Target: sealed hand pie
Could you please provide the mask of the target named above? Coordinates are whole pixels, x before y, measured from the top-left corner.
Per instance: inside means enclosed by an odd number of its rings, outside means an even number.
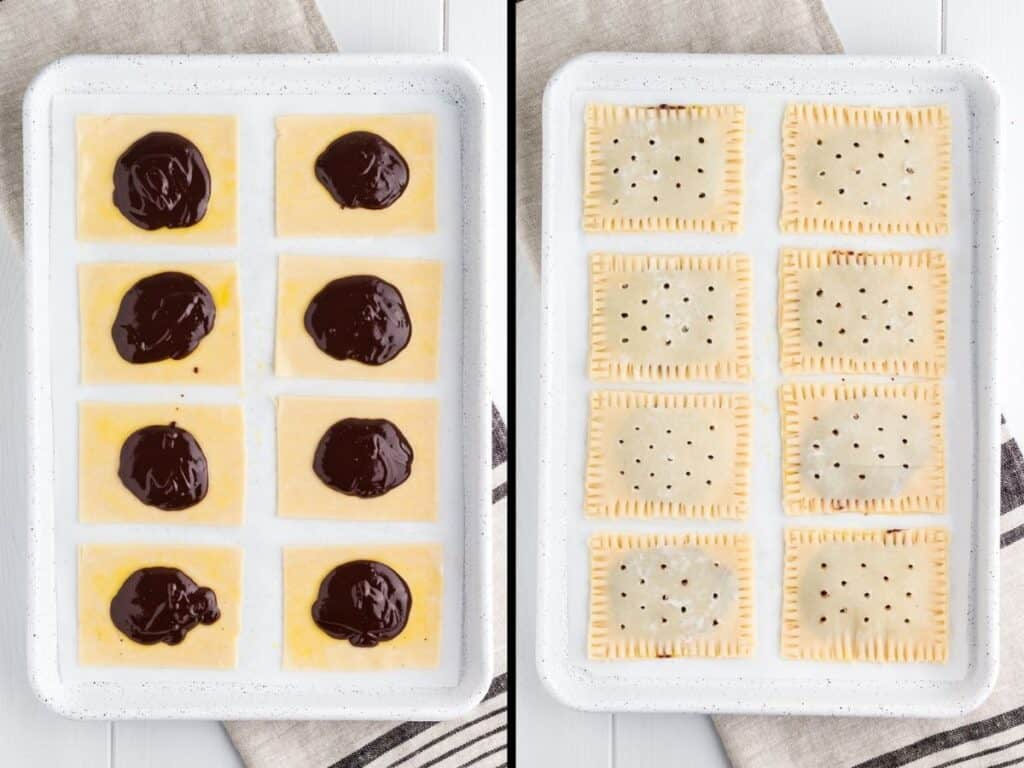
[[[943,527],[897,530],[789,529],[786,533],[782,651],[784,657],[794,659],[893,662],[945,662],[948,654],[948,593],[947,554],[949,534]]]
[[[743,188],[744,107],[736,105],[681,106],[633,106],[592,104],[586,110],[585,180],[583,222],[585,231],[646,230],[714,232],[734,232],[740,229],[742,220]]]
[[[739,255],[713,256],[679,256],[594,254],[591,258],[591,316],[590,373],[594,379],[747,379],[750,375],[751,276],[749,258]]]
[[[790,104],[786,110],[783,128],[783,199],[780,226],[784,232],[824,232],[938,235],[948,233],[951,165],[950,118],[947,108],[938,106],[898,108],[854,107],[838,104]]]
[[[814,514],[840,512],[941,514],[945,507],[944,436],[941,385],[936,384],[878,385],[788,384],[779,389],[782,418],[784,503],[787,514]]]
[[[658,517],[745,518],[748,505],[750,456],[750,399],[746,394],[663,394],[603,391],[591,394],[585,504],[588,516],[621,517]]]
[[[591,597],[588,653],[591,659],[640,658],[666,658],[686,656],[723,657],[746,657],[754,651],[751,539],[745,535],[719,533],[668,535],[597,534],[591,538]]]
[[[779,306],[782,369],[785,374],[822,372],[869,373],[941,377],[946,369],[948,280],[945,256],[939,251],[881,252],[828,251],[787,249],[781,254]]]

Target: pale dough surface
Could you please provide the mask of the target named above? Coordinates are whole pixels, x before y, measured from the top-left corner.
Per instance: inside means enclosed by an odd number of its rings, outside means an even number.
[[[615,230],[668,230],[714,232],[735,232],[741,228],[743,196],[744,107],[736,105],[684,106],[634,106],[589,104],[586,111],[585,184],[583,208],[584,229],[588,231]]]
[[[241,525],[244,515],[245,475],[245,442],[242,409],[238,405],[134,404],[83,402],[79,407],[79,520],[88,523],[133,523]],[[136,430],[150,425],[167,425],[172,422],[189,431],[196,439],[208,461],[209,485],[207,494],[201,502],[185,510],[167,511],[143,504],[123,484],[118,475],[120,452],[126,438]]]
[[[283,553],[284,581],[284,668],[289,669],[359,670],[418,669],[433,668],[439,666],[441,645],[442,549],[438,544],[418,544],[308,548],[286,548]],[[346,640],[334,639],[322,631],[312,620],[311,609],[323,578],[337,566],[350,561],[365,559],[376,560],[393,568],[407,583],[412,595],[412,604],[407,625],[395,639],[383,642],[372,648],[358,648]]]
[[[816,251],[784,249],[780,263],[780,330],[782,369],[786,374],[828,372],[912,375],[940,378],[945,373],[947,348],[948,278],[945,256],[937,251],[891,252]]]
[[[876,385],[786,384],[780,390],[783,435],[785,508],[788,514],[814,514],[836,512],[942,514],[945,504],[944,421],[941,386],[936,384]]]
[[[79,663],[89,666],[109,666],[113,665],[158,667],[233,668],[237,665],[237,642],[240,629],[242,597],[242,551],[237,548],[177,546],[84,544],[79,547]],[[197,626],[176,646],[159,643],[147,646],[134,642],[120,632],[110,619],[110,603],[128,576],[141,567],[177,567],[200,586],[212,589],[216,594],[221,616],[215,624]]]
[[[751,539],[745,534],[604,534],[595,534],[590,541],[591,563],[591,612],[588,641],[590,658],[598,659],[694,656],[717,657],[750,656],[753,650],[753,612]]]
[[[652,379],[748,379],[750,375],[750,299],[751,283],[749,258],[742,256],[667,256],[600,254],[591,255],[591,319],[590,374],[595,379],[639,380]]]
[[[144,263],[81,263],[78,268],[81,333],[81,383],[182,384],[239,385],[242,379],[241,307],[236,263],[227,262]],[[177,271],[196,277],[209,291],[217,308],[214,327],[191,354],[180,360],[169,359],[152,363],[132,364],[120,357],[114,345],[111,330],[123,296],[140,278],[166,271]]]
[[[943,528],[919,528],[903,530],[788,529],[786,535],[785,576],[782,645],[783,657],[794,659],[945,662],[948,654],[948,588],[947,563],[948,531]]]
[[[585,504],[588,516],[613,517],[657,517],[744,518],[748,509],[750,453],[750,400],[746,394],[660,394],[611,391],[591,393]]]
[[[436,158],[436,120],[432,114],[395,114],[391,115],[290,115],[277,117],[276,168],[276,199],[277,235],[281,237],[306,236],[390,235],[424,234],[436,230],[435,172]],[[381,136],[397,148],[409,167],[409,184],[396,202],[384,209],[342,209],[315,176],[315,161],[331,142],[343,135],[355,131],[369,131]]]
[[[408,381],[430,381],[437,378],[442,294],[442,265],[440,261],[427,260],[367,259],[281,255],[279,266],[275,372],[280,376]],[[408,345],[392,360],[378,367],[351,360],[336,360],[320,350],[305,329],[304,318],[309,303],[323,287],[334,279],[351,275],[373,275],[394,285],[403,296],[412,324],[412,333]]]
[[[170,243],[194,245],[234,245],[238,240],[237,163],[238,126],[236,117],[231,115],[79,115],[76,120],[78,181],[77,194],[77,230],[79,239],[85,241],[115,241],[141,243]],[[204,218],[193,226],[173,229],[144,230],[129,221],[113,204],[113,177],[116,161],[131,144],[149,132],[175,132],[190,140],[202,153],[211,177],[210,199]]]
[[[277,401],[278,447],[278,515],[282,517],[380,521],[433,521],[437,519],[437,467],[439,405],[436,400],[361,399],[282,397]],[[320,439],[330,426],[343,418],[384,418],[392,422],[403,434],[413,450],[412,472],[406,481],[382,496],[367,499],[345,495],[325,485],[313,470],[313,458]]]
[[[949,231],[949,193],[951,170],[950,119],[947,107],[893,108],[853,107],[842,105],[790,104],[785,111],[784,130],[783,208],[780,225],[785,232],[820,231],[858,233],[941,235]]]

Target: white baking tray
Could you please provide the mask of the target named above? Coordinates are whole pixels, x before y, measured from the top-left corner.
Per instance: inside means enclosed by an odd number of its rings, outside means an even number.
[[[483,697],[491,679],[490,412],[484,356],[486,333],[484,226],[484,88],[467,66],[444,56],[307,56],[71,57],[47,67],[30,86],[24,101],[28,375],[29,528],[28,674],[39,697],[58,712],[74,717],[247,719],[264,718],[444,719],[460,715]],[[233,248],[83,244],[75,239],[75,115],[79,113],[159,113],[237,114],[239,125],[239,244]],[[245,523],[239,527],[80,524],[77,519],[77,402],[88,399],[127,401],[242,402],[246,418],[247,466]],[[272,360],[277,259],[283,253],[440,259],[444,266],[439,380],[415,384],[287,379],[274,377]],[[237,669],[226,671],[83,667],[77,661],[76,547],[84,541],[237,545],[244,550],[242,625]],[[354,523],[276,518],[274,398],[282,393],[347,396],[436,397],[441,403],[438,519],[437,523]],[[281,550],[285,545],[362,542],[437,541],[443,545],[442,658],[438,669],[359,673],[282,670]],[[110,260],[168,261],[238,260],[245,355],[244,387],[82,386],[79,378],[77,263]],[[437,117],[438,232],[425,237],[277,238],[274,232],[274,117],[284,113],[434,113]]]
[[[571,706],[592,710],[954,716],[978,706],[992,689],[997,669],[999,423],[995,403],[995,279],[998,209],[998,94],[990,79],[968,64],[949,59],[621,54],[592,54],[572,60],[551,78],[544,100],[544,158],[538,627],[537,655],[540,675],[555,696]],[[780,247],[786,245],[875,249],[940,247],[948,254],[950,269],[950,369],[945,379],[949,514],[941,516],[843,515],[786,518],[782,509],[778,390],[777,273]],[[780,654],[783,529],[787,526],[903,527],[938,523],[951,528],[951,652],[947,665],[802,662],[784,660]],[[948,104],[952,114],[953,166],[951,235],[939,238],[783,234],[778,227],[781,181],[781,122],[785,104],[795,100],[874,105]],[[588,392],[607,387],[659,391],[747,391],[753,399],[752,504],[747,521],[719,521],[586,519],[582,513]],[[754,536],[756,651],[750,660],[680,659],[631,661],[590,661],[585,651],[588,614],[588,536],[594,531],[685,531],[746,531]],[[753,380],[749,383],[594,383],[587,378],[589,251],[747,253],[753,268]],[[584,112],[586,103],[739,103],[746,106],[745,214],[741,234],[585,234],[581,226]]]

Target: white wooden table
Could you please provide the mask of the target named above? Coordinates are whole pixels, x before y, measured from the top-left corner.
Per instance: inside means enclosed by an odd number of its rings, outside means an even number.
[[[517,626],[517,762],[524,766],[608,768],[642,768],[657,766],[723,768],[729,764],[708,716],[609,715],[577,712],[556,704],[539,682],[534,665],[536,564],[534,499],[536,490],[532,465],[535,460],[536,351],[538,302],[536,278],[532,267],[519,265],[517,279],[518,400],[516,441],[521,451],[517,465]],[[1024,282],[1024,218],[1015,213],[1016,201],[1024,199],[1024,175],[1012,171],[1022,168],[1024,104],[1024,59],[1019,32],[1024,28],[1024,2],[1010,0],[824,0],[847,53],[935,55],[942,52],[976,61],[992,73],[1002,86],[1005,127],[1004,157],[1004,244],[1001,268],[1001,321],[1000,366],[1001,404],[1010,426],[1024,431],[1024,335],[1019,331],[1024,314],[1014,293]]]
[[[0,764],[6,768],[33,766],[65,766],[79,768],[158,768],[187,765],[193,768],[240,766],[241,762],[219,722],[78,722],[62,719],[37,702],[28,686],[24,670],[25,540],[25,471],[23,418],[25,395],[19,368],[24,355],[21,256],[14,248],[7,232],[0,227],[0,484],[4,501],[0,509],[0,666]],[[490,167],[502,168],[506,161],[507,85],[506,0],[317,0],[340,48],[348,52],[449,52],[470,61],[484,77],[490,90]],[[507,400],[506,369],[507,346],[503,330],[507,301],[505,260],[507,231],[504,220],[506,196],[501,174],[494,173],[488,201],[492,223],[489,234],[492,263],[489,298],[496,327],[489,350],[495,400],[504,414]]]

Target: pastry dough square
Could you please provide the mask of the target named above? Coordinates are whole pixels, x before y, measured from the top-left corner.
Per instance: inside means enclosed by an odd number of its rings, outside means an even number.
[[[855,107],[838,104],[791,104],[786,107],[783,130],[784,158],[781,227],[784,232],[827,232],[887,234],[942,235],[948,233],[951,165],[950,116],[946,106],[895,108]]]
[[[443,269],[441,261],[373,258],[367,259],[281,255],[279,265],[275,371],[277,375],[327,379],[334,378],[399,381],[434,381],[438,376]],[[354,360],[337,360],[320,351],[304,327],[305,311],[313,297],[331,280],[350,275],[374,275],[396,286],[404,298],[412,322],[412,335],[406,348],[390,361],[380,366],[367,365]]]
[[[159,115],[79,115],[76,120],[77,142],[77,237],[83,241],[112,241],[138,243],[169,243],[187,245],[235,245],[238,239],[237,158],[238,131],[237,118],[232,115]],[[211,177],[211,188],[208,208],[203,218],[191,227],[168,229],[145,230],[130,222],[113,204],[113,177],[116,161],[131,144],[148,133],[159,131],[178,133],[191,141],[202,153]]]
[[[437,519],[438,439],[439,404],[437,400],[355,399],[291,397],[280,397],[277,402],[278,516],[292,518],[322,518],[342,520],[433,522]],[[320,439],[330,426],[342,418],[388,418],[403,434],[413,450],[412,471],[407,481],[381,496],[367,499],[345,495],[325,485],[313,471],[313,458]]]
[[[410,545],[357,545],[342,547],[286,548],[283,553],[284,583],[284,652],[283,665],[285,669],[360,670],[420,669],[436,668],[440,663],[441,637],[441,604],[443,591],[441,546],[437,544]],[[311,611],[323,578],[336,566],[359,559],[377,560],[393,568],[408,584],[413,599],[407,625],[395,639],[383,642],[372,648],[360,648],[327,635],[313,621]]]
[[[743,105],[670,106],[635,106],[588,104],[586,111],[585,166],[583,225],[586,231],[682,231],[734,233],[742,227],[745,116]]]
[[[242,551],[236,548],[126,544],[93,544],[81,544],[78,553],[78,581],[79,605],[78,650],[79,663],[86,666],[131,666],[208,668],[229,669],[237,667],[237,645],[241,621],[242,591]],[[221,616],[213,625],[199,625],[189,632],[182,643],[173,646],[162,643],[145,645],[134,642],[120,632],[109,617],[110,603],[126,579],[139,568],[152,566],[173,567],[180,569],[200,586],[211,588],[216,594]]]
[[[828,529],[787,529],[786,534],[782,644],[784,658],[841,661],[902,662],[946,662],[948,655],[948,531],[942,527],[895,530]]]
[[[80,316],[81,320],[81,375],[83,384],[121,383],[130,384],[168,384],[241,385],[242,378],[241,312],[237,265],[230,262],[126,263],[85,263],[78,266]],[[213,329],[191,354],[180,360],[169,359],[153,363],[132,364],[120,357],[114,345],[111,330],[124,294],[140,279],[164,271],[179,271],[193,276],[205,285],[215,302],[216,316]]]
[[[405,235],[430,233],[436,230],[435,174],[436,156],[436,120],[433,114],[394,114],[390,115],[289,115],[276,118],[276,211],[277,233],[278,237],[381,235]],[[380,135],[396,147],[409,166],[409,182],[403,194],[390,206],[380,210],[360,209],[342,209],[315,176],[315,161],[327,146],[341,136],[354,131],[369,131]]]
[[[591,256],[591,312],[590,377],[602,380],[667,380],[672,379],[747,380],[751,373],[751,274],[749,258],[741,255],[709,256],[621,255],[597,253]]]
[[[937,251],[891,252],[864,252],[785,249],[780,262],[780,332],[782,372],[789,374],[830,372],[908,375],[941,378],[946,369],[948,278],[945,255]]]
[[[244,515],[245,477],[245,442],[242,409],[239,405],[145,404],[84,402],[79,404],[79,521],[86,523],[129,523],[241,525]],[[187,430],[195,437],[207,459],[210,480],[206,498],[185,510],[167,511],[143,504],[120,481],[118,470],[121,449],[126,438],[136,430],[151,425],[166,425],[173,422]]]
[[[945,505],[944,418],[941,384],[936,383],[898,384],[786,384],[779,389],[782,420],[784,504],[787,514],[795,515],[845,512],[902,514],[907,513],[943,514]]]
[[[590,618],[587,653],[591,659],[701,657],[750,657],[754,648],[751,538],[745,534],[627,534],[601,533],[590,538]]]
[[[585,502],[586,515],[596,517],[660,517],[745,518],[748,507],[750,460],[750,400],[747,394],[663,394],[614,391],[600,391],[591,393]]]

